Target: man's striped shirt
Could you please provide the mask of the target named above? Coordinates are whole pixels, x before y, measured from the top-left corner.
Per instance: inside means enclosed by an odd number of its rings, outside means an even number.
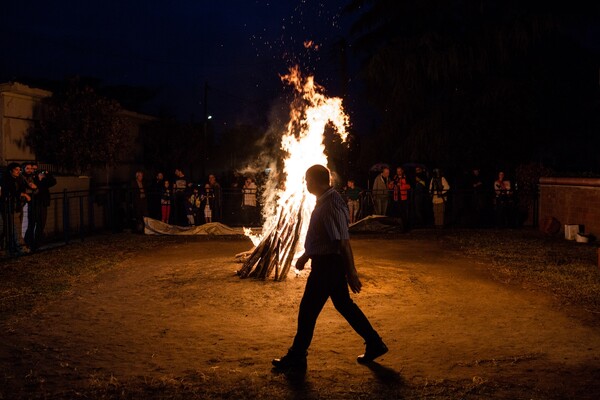
[[[348,225],[349,221],[348,209],[346,204],[340,194],[331,187],[326,192],[321,195],[317,200],[315,208],[312,213],[305,241],[305,253],[309,256],[336,254],[340,253],[340,248],[339,244],[340,240],[345,240],[349,239]]]

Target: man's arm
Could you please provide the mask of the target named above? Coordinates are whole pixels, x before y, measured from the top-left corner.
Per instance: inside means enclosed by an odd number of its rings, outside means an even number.
[[[357,273],[354,262],[352,250],[348,239],[340,240],[340,246],[341,254],[344,260],[344,266],[346,271],[346,275],[349,286],[353,293],[359,293],[361,289],[362,285]]]
[[[51,173],[47,173],[45,179],[43,180],[47,181],[45,183],[45,188],[49,189],[57,184],[57,181],[55,177]]]
[[[310,258],[310,257],[305,254],[307,253],[305,253],[297,260],[295,268],[298,270],[303,270],[305,266],[305,265]]]

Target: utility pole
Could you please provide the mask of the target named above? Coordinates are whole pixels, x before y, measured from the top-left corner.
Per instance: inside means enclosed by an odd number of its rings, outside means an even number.
[[[206,163],[208,159],[208,142],[207,138],[208,120],[209,116],[208,115],[208,103],[207,105],[208,97],[208,84],[209,83],[205,82],[204,89],[204,99],[203,106],[204,104],[203,117],[203,127],[202,150],[202,164],[201,162],[202,179],[206,178]]]

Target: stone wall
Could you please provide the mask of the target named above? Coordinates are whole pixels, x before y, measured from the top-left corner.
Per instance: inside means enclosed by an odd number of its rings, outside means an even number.
[[[567,178],[545,177],[540,179],[539,221],[543,221],[550,217],[556,218],[559,222],[562,230],[564,230],[564,225],[584,225],[584,233],[600,237],[600,179],[594,178]]]

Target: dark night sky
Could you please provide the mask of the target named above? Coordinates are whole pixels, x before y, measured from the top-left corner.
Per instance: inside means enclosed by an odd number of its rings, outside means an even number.
[[[278,0],[183,0],[172,2],[149,0],[89,1],[73,0],[44,1],[22,0],[4,3],[0,15],[0,44],[3,56],[0,65],[0,80],[4,82],[25,77],[61,80],[67,76],[78,75],[98,78],[106,85],[127,85],[151,87],[160,90],[157,98],[142,111],[154,112],[163,107],[182,120],[203,118],[204,83],[209,85],[208,110],[218,126],[244,121],[263,111],[266,115],[273,100],[284,91],[278,75],[286,72],[287,67],[299,63],[304,70],[313,70],[317,81],[335,93],[340,84],[336,66],[329,62],[328,45],[341,37],[350,22],[339,16],[339,11],[348,1]],[[306,50],[303,45],[304,40],[312,40],[321,45],[320,50]]]

